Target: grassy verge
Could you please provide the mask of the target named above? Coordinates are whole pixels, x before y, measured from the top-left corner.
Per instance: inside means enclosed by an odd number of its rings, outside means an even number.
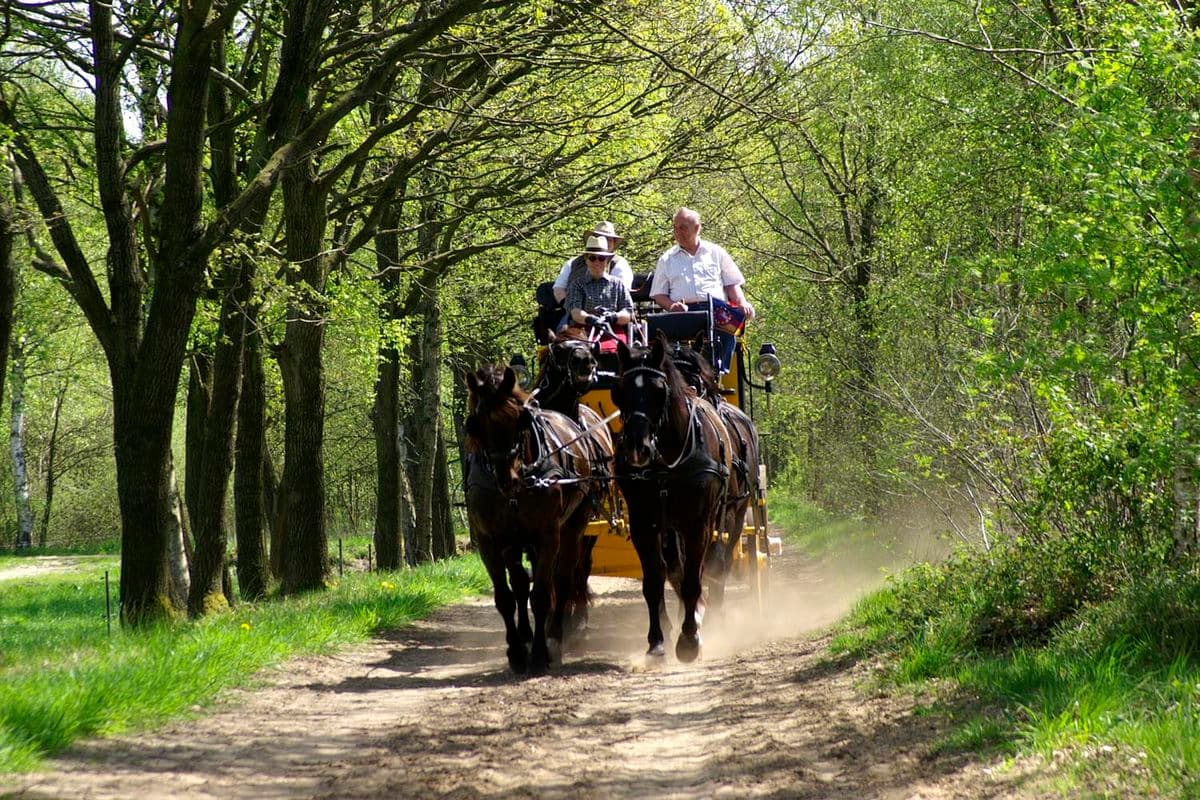
[[[1027,600],[1013,604],[1028,622],[1022,630],[1006,619],[1005,602],[992,594],[977,569],[960,562],[918,571],[860,602],[832,644],[835,654],[885,654],[890,666],[884,677],[897,685],[918,688],[928,700],[927,712],[943,715],[951,727],[942,748],[1014,755],[1036,754],[1053,766],[1045,790],[1066,795],[1200,797],[1200,576],[1159,571],[1140,575],[1098,601],[1084,603],[1043,629],[1037,622],[1042,610]]]
[[[90,565],[79,573],[0,582],[0,772],[34,768],[42,757],[55,753],[81,737],[152,725],[211,702],[221,689],[250,682],[257,671],[298,654],[326,653],[368,638],[372,633],[422,617],[440,606],[490,587],[478,558],[463,558],[396,573],[346,573],[333,590],[267,603],[242,605],[227,613],[195,623],[131,632],[116,628],[107,636],[104,622],[103,565]]]

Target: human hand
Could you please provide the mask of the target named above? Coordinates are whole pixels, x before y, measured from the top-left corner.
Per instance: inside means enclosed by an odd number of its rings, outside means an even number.
[[[668,310],[673,312],[678,311],[687,311],[687,305],[681,301],[676,301],[671,304]]]

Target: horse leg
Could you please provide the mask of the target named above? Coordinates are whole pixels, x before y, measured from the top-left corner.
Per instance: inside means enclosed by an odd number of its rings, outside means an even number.
[[[479,544],[481,557],[492,581],[494,593],[494,603],[505,624],[507,649],[506,654],[509,665],[514,673],[521,674],[525,672],[527,667],[527,651],[514,620],[517,604],[507,581],[504,559],[495,546],[482,537]]]
[[[541,675],[545,673],[551,661],[547,640],[547,625],[552,606],[555,565],[557,561],[557,544],[558,532],[555,526],[550,533],[545,533],[541,536],[534,561],[535,566],[530,601],[534,625],[529,668],[530,675]]]
[[[517,628],[520,640],[526,644],[530,643],[533,638],[533,632],[529,621],[528,608],[530,585],[530,576],[522,560],[522,553],[520,548],[514,548],[510,551],[508,567],[509,580],[516,600]]]
[[[714,514],[710,513],[703,517],[704,523],[694,535],[683,537],[684,552],[683,575],[681,586],[681,597],[684,607],[681,629],[676,646],[676,657],[681,662],[688,663],[694,661],[701,653],[700,618],[702,611],[698,612],[701,600],[704,559],[712,528],[716,521]]]
[[[713,609],[719,611],[723,605],[726,585],[740,542],[745,512],[745,502],[739,502],[734,505],[728,505],[719,516],[722,522],[721,530],[726,535],[724,540],[709,548],[704,571],[708,605]]]
[[[589,509],[581,503],[576,512],[566,521],[559,533],[560,542],[555,573],[554,601],[548,628],[548,646],[551,650],[552,663],[561,663],[563,646],[565,641],[566,617],[568,609],[581,609],[586,616],[587,595],[586,588],[587,573],[582,574],[583,588],[579,593],[579,566],[585,546],[583,532],[589,518]]]
[[[665,579],[664,574],[665,567],[658,534],[643,530],[631,529],[632,539],[641,563],[643,575],[642,586],[643,596],[647,605],[649,618],[648,645],[647,655],[658,657],[665,656],[663,625],[662,619],[665,615],[664,596]]]
[[[584,536],[574,573],[570,593],[570,604],[569,613],[564,620],[565,630],[568,635],[586,631],[589,619],[590,593],[588,583],[592,564],[593,552],[597,540],[596,536]]]

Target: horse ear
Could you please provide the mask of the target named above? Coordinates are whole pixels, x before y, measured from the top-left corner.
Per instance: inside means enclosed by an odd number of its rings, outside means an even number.
[[[630,350],[623,340],[617,339],[617,351],[622,372],[631,359],[631,354]]]
[[[465,382],[471,394],[478,394],[481,385],[479,380],[473,372],[468,372],[465,377]]]
[[[667,340],[660,330],[659,335],[656,336],[652,344],[651,354],[652,360],[655,364],[662,364],[664,360],[667,344]]]
[[[511,395],[516,382],[516,375],[514,371],[511,367],[505,367],[504,377],[497,391],[500,396],[504,396]]]
[[[546,336],[547,334],[547,341],[551,346],[560,340],[556,333],[552,330],[548,330]]]

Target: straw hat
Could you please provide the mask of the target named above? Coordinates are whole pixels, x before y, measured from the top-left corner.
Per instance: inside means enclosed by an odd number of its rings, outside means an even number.
[[[608,241],[606,237],[602,235],[590,235],[587,239],[584,255],[601,255],[610,257],[614,254],[609,250]]]
[[[625,238],[617,235],[614,224],[610,221],[603,221],[595,226],[592,230],[588,232],[587,236],[602,236],[608,239],[612,244],[611,246],[618,246],[624,242]]]

